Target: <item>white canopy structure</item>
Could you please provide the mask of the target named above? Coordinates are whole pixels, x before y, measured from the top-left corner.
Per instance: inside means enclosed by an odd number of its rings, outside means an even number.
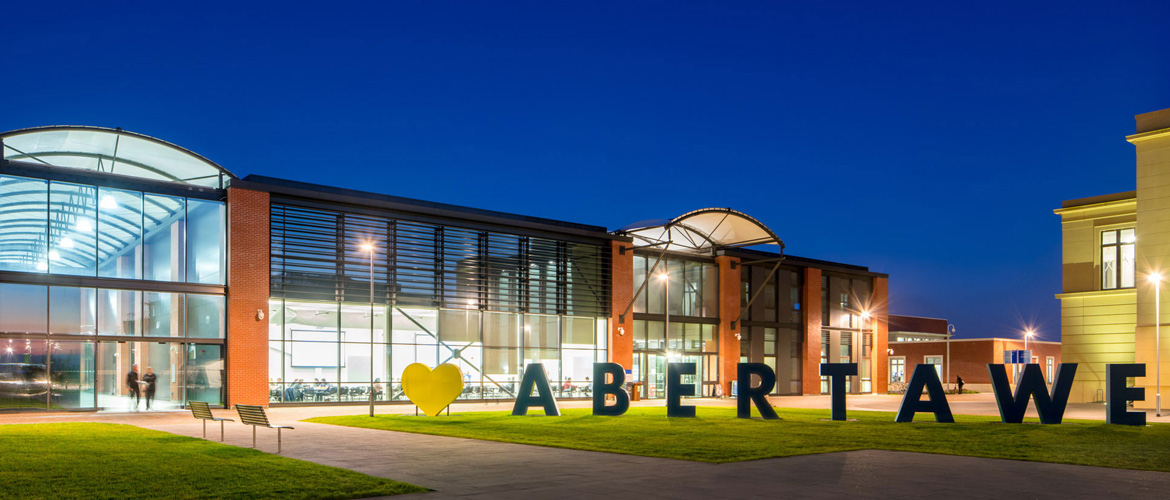
[[[183,183],[216,188],[225,188],[225,180],[236,177],[214,162],[192,151],[162,140],[141,134],[115,129],[86,126],[48,126],[14,130],[0,134],[4,144],[3,159],[126,175],[147,179]]]
[[[768,244],[784,247],[782,240],[771,230],[759,221],[741,212],[726,208],[706,208],[689,212],[667,221],[661,220],[643,221],[618,229],[617,233],[633,237],[636,242],[651,245],[667,244],[671,250],[713,255],[717,250]]]

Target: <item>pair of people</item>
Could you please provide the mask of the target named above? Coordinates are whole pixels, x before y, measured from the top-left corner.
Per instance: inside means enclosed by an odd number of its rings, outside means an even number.
[[[129,390],[129,395],[134,398],[134,408],[137,409],[140,403],[142,389],[140,383],[141,382],[146,384],[146,409],[149,411],[156,392],[157,384],[157,375],[153,373],[152,367],[147,367],[147,372],[140,378],[138,372],[138,365],[136,364],[131,366],[131,371],[127,374],[126,383]]]

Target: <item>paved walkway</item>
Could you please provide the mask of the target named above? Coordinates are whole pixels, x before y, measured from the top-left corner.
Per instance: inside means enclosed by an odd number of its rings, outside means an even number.
[[[306,423],[297,420],[323,414],[361,414],[368,410],[362,407],[331,407],[327,408],[279,408],[271,411],[273,422],[294,425],[297,429],[285,432],[284,455],[420,485],[437,491],[416,495],[420,498],[510,498],[522,497],[593,498],[831,498],[925,497],[1000,498],[1008,495],[1023,498],[1166,498],[1170,489],[1170,474],[1091,467],[872,450],[761,460],[721,465],[551,448]],[[201,425],[184,412],[0,415],[0,423],[91,421],[126,423],[182,435],[200,437]],[[239,446],[251,446],[251,428],[228,422],[225,442]],[[892,396],[852,397],[851,408],[886,409]],[[275,452],[275,431],[259,430],[259,449]],[[504,409],[499,404],[468,405],[455,411]],[[379,407],[379,413],[413,412],[413,407]],[[218,439],[218,426],[209,426],[208,438]],[[973,397],[970,408],[979,409],[985,402]],[[816,398],[793,398],[814,406]],[[785,398],[777,404],[796,407]],[[586,403],[567,403],[563,406],[582,406]],[[700,404],[729,404],[705,401]]]

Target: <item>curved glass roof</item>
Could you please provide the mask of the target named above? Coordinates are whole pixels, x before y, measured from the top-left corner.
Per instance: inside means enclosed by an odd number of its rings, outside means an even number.
[[[779,245],[783,250],[784,244],[774,232],[762,223],[746,214],[727,208],[707,208],[689,212],[669,220],[657,220],[638,222],[622,228],[616,231],[649,244],[669,243],[670,249],[691,251],[697,253],[712,253],[721,249],[768,244]]]
[[[0,134],[4,144],[3,159],[132,176],[147,179],[182,183],[223,189],[225,180],[236,177],[219,165],[196,153],[165,141],[148,136],[118,129],[84,126],[48,126],[14,130]]]

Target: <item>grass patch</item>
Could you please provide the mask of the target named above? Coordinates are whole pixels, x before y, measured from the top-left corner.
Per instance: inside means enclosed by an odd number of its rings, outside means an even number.
[[[1170,471],[1170,425],[1139,427],[1108,425],[1098,421],[1066,420],[1064,425],[1041,425],[1032,418],[1021,424],[1002,424],[997,417],[955,415],[956,424],[935,424],[931,414],[920,414],[915,424],[896,424],[893,412],[851,411],[847,415],[856,422],[823,421],[829,417],[829,410],[776,409],[783,421],[737,420],[734,408],[699,407],[695,419],[668,419],[662,407],[632,408],[622,417],[592,417],[590,409],[566,409],[561,417],[513,417],[507,412],[469,412],[431,418],[398,415],[317,417],[306,421],[350,426],[605,452],[719,463],[809,454],[870,449],[919,452],[1160,471]]]
[[[190,499],[205,498],[349,499],[428,491],[424,488],[356,472],[208,441],[125,425],[93,423],[55,423],[50,424],[0,425],[0,468],[3,478],[0,482],[0,498],[54,499],[67,498],[104,499],[155,498]]]

